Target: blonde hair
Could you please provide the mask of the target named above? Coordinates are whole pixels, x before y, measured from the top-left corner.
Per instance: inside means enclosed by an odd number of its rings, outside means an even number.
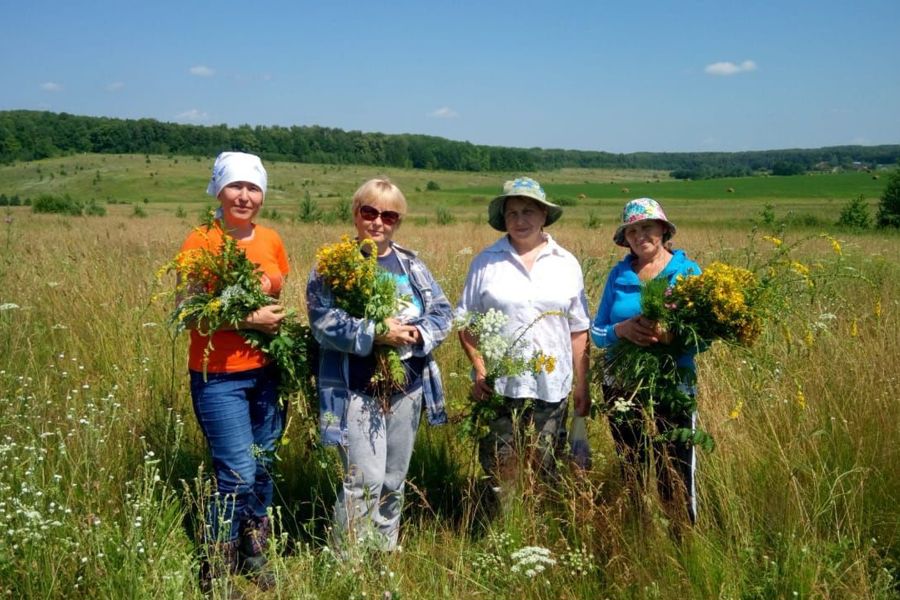
[[[407,202],[405,197],[401,190],[386,177],[380,177],[371,179],[363,183],[356,191],[353,196],[352,203],[352,212],[355,215],[363,204],[380,201],[403,216],[407,213]]]

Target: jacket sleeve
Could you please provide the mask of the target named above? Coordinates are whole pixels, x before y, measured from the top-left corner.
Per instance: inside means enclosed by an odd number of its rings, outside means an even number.
[[[418,328],[422,337],[422,345],[414,347],[413,353],[418,356],[427,356],[447,337],[451,330],[453,315],[452,307],[446,297],[441,288],[423,262],[417,259],[410,265],[410,274],[422,298],[424,311],[422,316],[408,323]]]
[[[313,269],[308,279],[306,291],[306,299],[309,322],[314,338],[323,348],[340,352],[365,356],[372,352],[375,334],[375,323],[370,320],[352,317],[344,310],[334,307],[333,294]]]
[[[614,281],[618,270],[614,269],[609,274],[607,279],[598,309],[590,330],[590,336],[595,345],[601,348],[606,348],[616,343],[619,340],[614,330],[615,324],[611,322],[611,312],[614,295]]]

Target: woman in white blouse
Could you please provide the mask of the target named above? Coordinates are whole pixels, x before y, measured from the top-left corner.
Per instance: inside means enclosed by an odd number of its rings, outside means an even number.
[[[483,313],[493,308],[509,317],[503,333],[512,338],[524,331],[523,348],[526,356],[538,351],[555,358],[555,368],[497,379],[491,387],[487,380],[485,364],[477,348],[477,342],[467,330],[460,333],[461,344],[473,367],[472,397],[477,401],[486,401],[494,392],[505,399],[489,425],[489,433],[479,442],[479,459],[486,473],[492,477],[495,490],[512,473],[517,461],[516,440],[523,440],[525,431],[532,424],[537,435],[535,461],[544,476],[555,474],[556,455],[565,443],[565,425],[569,393],[573,394],[576,416],[586,416],[591,408],[588,381],[590,324],[581,268],[576,258],[554,241],[543,229],[559,219],[563,209],[547,200],[545,192],[537,182],[527,177],[521,177],[504,184],[503,193],[493,199],[489,207],[489,224],[505,235],[474,258],[469,270],[458,309],[464,312]]]

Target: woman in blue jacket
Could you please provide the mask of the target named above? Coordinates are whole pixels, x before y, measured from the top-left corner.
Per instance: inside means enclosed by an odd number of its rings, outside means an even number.
[[[613,238],[617,245],[628,248],[630,252],[610,271],[591,331],[591,337],[596,345],[607,350],[607,365],[618,341],[624,339],[642,347],[672,343],[671,334],[662,330],[657,323],[641,315],[641,290],[644,283],[657,278],[666,278],[673,286],[679,276],[700,274],[701,269],[680,250],[670,250],[668,243],[676,231],[657,201],[649,198],[639,198],[629,202],[624,206],[622,222]],[[669,503],[682,495],[686,500],[688,515],[692,523],[696,520],[695,469],[696,459],[693,445],[688,442],[671,441],[649,442],[654,437],[659,438],[676,429],[695,429],[696,413],[678,415],[660,403],[655,406],[653,415],[658,436],[645,430],[644,416],[632,398],[634,392],[623,388],[606,372],[603,385],[604,397],[611,406],[610,424],[617,451],[627,466],[639,467],[647,465],[648,453],[652,450],[657,472],[659,493],[664,502]],[[678,365],[685,374],[681,390],[694,397],[694,352],[686,352],[677,358]]]
[[[398,295],[405,299],[401,313],[385,320],[388,332],[376,335],[374,321],[352,317],[336,306],[329,285],[313,270],[308,281],[306,299],[311,330],[320,347],[319,366],[317,382],[320,410],[320,427],[323,444],[338,446],[345,475],[335,503],[333,541],[343,549],[358,542],[389,552],[397,548],[405,480],[423,408],[431,425],[445,424],[444,395],[439,370],[432,353],[452,329],[452,308],[440,287],[418,255],[392,241],[407,211],[407,201],[399,188],[387,179],[379,178],[366,181],[354,194],[352,208],[358,240],[371,240],[377,248],[379,269],[395,279]],[[376,365],[373,349],[378,344],[397,348],[407,377],[403,389],[394,391],[386,411],[374,388],[373,377]]]

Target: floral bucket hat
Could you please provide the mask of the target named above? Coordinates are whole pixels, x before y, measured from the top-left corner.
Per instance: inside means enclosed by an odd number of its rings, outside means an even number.
[[[562,216],[562,207],[547,201],[545,192],[538,182],[528,177],[520,177],[510,181],[506,181],[503,187],[503,192],[492,200],[489,206],[488,222],[495,229],[502,232],[507,231],[504,216],[506,198],[517,196],[531,198],[547,209],[547,216],[544,225],[549,226]]]
[[[648,219],[660,221],[667,226],[667,230],[663,235],[663,241],[666,242],[676,233],[676,228],[674,224],[668,220],[660,204],[652,198],[639,198],[627,202],[623,210],[622,222],[617,229],[613,237],[614,242],[620,246],[629,247],[624,235],[625,229],[630,225],[637,222]]]

